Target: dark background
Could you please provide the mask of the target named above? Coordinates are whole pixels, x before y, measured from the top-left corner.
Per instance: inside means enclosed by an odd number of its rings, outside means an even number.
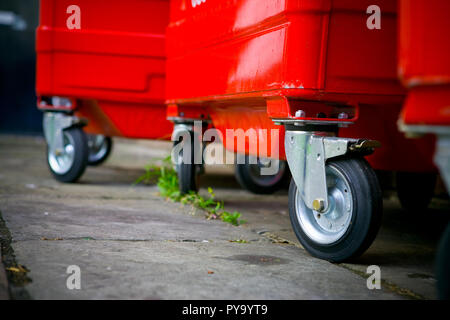
[[[13,12],[22,20],[26,23],[26,27],[23,23],[22,27],[3,24],[0,24],[0,132],[15,133],[41,134],[42,130],[42,117],[41,112],[37,110],[36,104],[35,85],[35,66],[36,62],[35,49],[35,30],[38,25],[39,15],[39,0],[0,0],[0,11],[5,12]]]

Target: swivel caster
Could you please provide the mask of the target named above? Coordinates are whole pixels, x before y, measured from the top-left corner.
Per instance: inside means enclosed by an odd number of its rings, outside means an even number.
[[[200,183],[200,176],[203,172],[203,164],[201,154],[203,147],[200,141],[200,149],[196,150],[198,147],[194,140],[198,138],[196,134],[192,129],[192,126],[183,124],[179,124],[175,126],[175,130],[173,135],[174,139],[174,148],[172,154],[172,156],[175,161],[175,169],[177,173],[179,188],[181,194],[186,194],[190,192],[198,192]],[[201,163],[195,163],[195,152],[200,153]]]
[[[102,164],[109,156],[111,152],[113,144],[111,137],[106,137],[102,135],[92,135],[87,135],[87,140],[89,151],[88,161],[88,165],[92,166],[96,166]]]
[[[55,179],[61,182],[74,182],[78,180],[84,172],[88,163],[88,155],[87,138],[81,127],[73,127],[62,130],[63,140],[63,144],[62,148],[58,149],[51,148],[47,145],[47,163],[50,170]]]
[[[364,159],[360,158],[348,159],[331,160],[326,165],[326,175],[328,198],[328,206],[326,210],[320,210],[319,206],[315,210],[307,207],[297,188],[293,179],[291,183],[289,193],[289,208],[290,218],[295,234],[305,249],[314,256],[333,262],[341,262],[362,254],[372,243],[380,227],[382,212],[382,194],[375,173]]]
[[[341,262],[362,254],[372,243],[380,227],[382,212],[382,193],[375,173],[363,157],[373,152],[379,145],[377,141],[355,139],[318,135],[310,131],[287,131],[285,135],[285,147],[287,160],[289,164],[292,177],[289,193],[289,211],[291,223],[298,239],[305,249],[313,256],[333,262]]]
[[[256,194],[271,194],[281,189],[286,184],[286,181],[289,176],[289,170],[286,161],[279,161],[279,168],[276,174],[272,175],[261,175],[261,168],[269,166],[271,160],[267,159],[263,160],[259,158],[255,161],[257,164],[251,163],[250,157],[246,155],[244,164],[236,164],[235,169],[235,176],[240,185],[245,189]]]

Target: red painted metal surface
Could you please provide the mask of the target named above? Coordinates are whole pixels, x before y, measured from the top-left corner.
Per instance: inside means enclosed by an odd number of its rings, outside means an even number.
[[[164,103],[165,81],[165,29],[168,23],[169,7],[169,0],[130,0],[126,1],[82,0],[75,1],[61,0],[41,0],[40,15],[40,24],[37,30],[37,76],[36,89],[39,96],[58,96],[74,98],[76,114],[90,119],[86,132],[138,138],[169,138],[173,127],[166,119],[166,112]],[[68,7],[74,4],[80,6],[81,20],[81,29],[68,29],[66,22],[71,14],[66,12]],[[42,108],[50,107],[37,105]]]
[[[250,0],[230,1],[208,0],[194,6],[190,0],[172,0],[171,5],[170,22],[167,32],[167,71],[166,102],[171,105],[172,111],[202,108],[206,110],[215,127],[224,132],[228,129],[280,129],[279,145],[280,157],[284,158],[284,136],[282,127],[273,125],[273,118],[295,118],[295,110],[306,110],[305,119],[336,120],[336,115],[344,110],[355,123],[340,133],[352,137],[378,139],[384,146],[368,159],[376,169],[397,170],[432,170],[431,158],[432,146],[428,141],[408,141],[397,131],[396,123],[404,97],[405,92],[397,78],[396,67],[397,7],[396,1],[304,0]],[[382,29],[370,31],[366,26],[368,5],[378,4],[382,13]],[[419,154],[429,158],[427,165],[413,157],[409,158],[412,154]],[[243,149],[235,147],[233,151],[244,153],[252,153],[247,144]]]
[[[413,1],[403,0],[400,3],[399,44],[399,66],[398,71],[403,83],[409,90],[401,118],[404,123],[410,125],[450,125],[450,0],[417,0]]]

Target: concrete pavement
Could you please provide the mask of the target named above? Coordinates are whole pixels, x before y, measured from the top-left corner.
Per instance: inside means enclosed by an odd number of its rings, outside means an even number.
[[[213,187],[218,197],[224,200],[227,209],[240,211],[248,223],[238,227],[219,221],[204,220],[203,213],[177,203],[168,202],[160,197],[155,186],[133,186],[132,182],[142,174],[144,164],[155,158],[163,158],[171,146],[161,142],[148,143],[140,141],[117,143],[111,159],[103,166],[88,169],[78,184],[62,184],[55,181],[46,168],[44,140],[40,138],[0,136],[0,210],[12,237],[12,244],[17,262],[31,271],[27,275],[33,281],[23,286],[33,299],[379,299],[434,298],[433,258],[441,222],[448,219],[448,204],[436,199],[430,213],[435,223],[428,222],[417,225],[405,216],[398,207],[396,199],[386,199],[387,217],[379,237],[366,254],[350,264],[337,265],[313,258],[299,245],[291,229],[287,212],[287,196],[285,192],[270,196],[255,196],[240,189],[226,167],[207,171],[203,184]],[[368,264],[380,265],[384,282],[382,290],[367,290],[365,272]],[[67,288],[68,277],[67,268],[72,265],[79,266],[81,273],[81,290]]]
[[[7,300],[9,299],[8,284],[7,277],[5,271],[5,267],[0,259],[0,295],[0,300]],[[1,258],[3,256],[1,246],[0,249],[0,258]]]

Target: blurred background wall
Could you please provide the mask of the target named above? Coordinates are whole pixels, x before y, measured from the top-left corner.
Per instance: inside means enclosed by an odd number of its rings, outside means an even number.
[[[39,0],[0,0],[0,132],[15,133],[42,134],[42,116],[36,107],[35,82],[35,30],[38,25],[39,15]]]

